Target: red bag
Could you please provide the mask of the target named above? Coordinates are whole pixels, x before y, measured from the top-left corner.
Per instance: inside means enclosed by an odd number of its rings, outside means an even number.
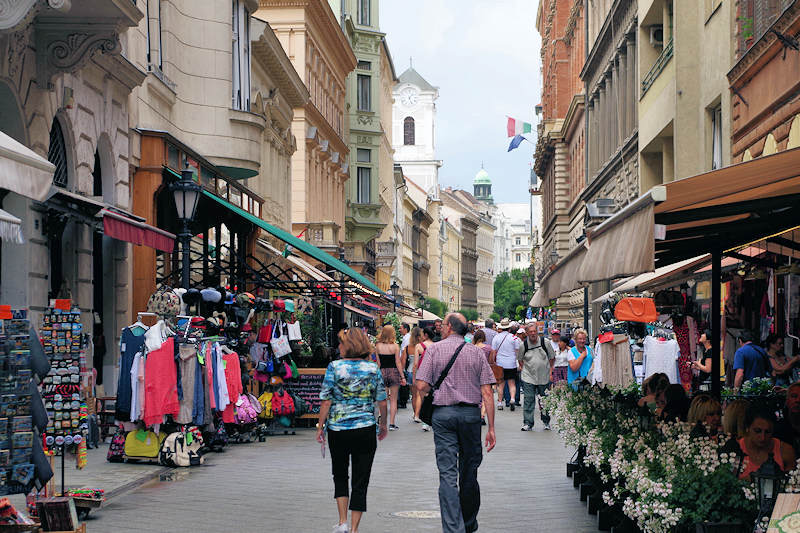
[[[624,298],[616,304],[614,311],[614,315],[617,320],[623,321],[647,323],[657,321],[658,315],[654,302],[652,298]]]

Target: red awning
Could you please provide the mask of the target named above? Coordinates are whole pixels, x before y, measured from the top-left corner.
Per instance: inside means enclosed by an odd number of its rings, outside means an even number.
[[[174,249],[175,235],[160,229],[108,209],[103,209],[99,214],[103,216],[104,234],[115,239],[139,245],[147,246],[168,253],[172,253]]]

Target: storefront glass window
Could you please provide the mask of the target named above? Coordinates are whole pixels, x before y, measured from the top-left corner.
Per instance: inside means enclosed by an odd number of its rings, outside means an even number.
[[[180,153],[179,149],[175,146],[171,144],[167,144],[167,165],[174,170],[180,170]]]

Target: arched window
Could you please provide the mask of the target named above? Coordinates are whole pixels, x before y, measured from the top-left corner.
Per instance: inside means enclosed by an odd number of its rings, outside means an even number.
[[[413,117],[408,116],[404,120],[404,145],[415,145],[415,122]]]
[[[50,133],[48,160],[56,167],[53,179],[53,184],[59,187],[66,188],[68,183],[67,157],[65,141],[63,131],[57,118],[54,118]]]

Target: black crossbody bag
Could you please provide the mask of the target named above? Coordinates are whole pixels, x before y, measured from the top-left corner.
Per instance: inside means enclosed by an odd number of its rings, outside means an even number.
[[[422,422],[428,425],[432,425],[432,417],[434,409],[433,398],[434,400],[434,393],[441,385],[448,374],[461,350],[466,343],[462,343],[457,349],[444,369],[436,382],[428,393],[423,399],[420,410],[420,418]]]

